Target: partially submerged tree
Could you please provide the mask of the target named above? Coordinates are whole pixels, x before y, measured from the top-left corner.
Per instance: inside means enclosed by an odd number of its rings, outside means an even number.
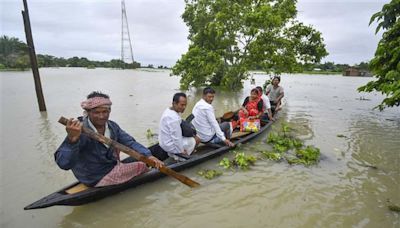
[[[379,43],[375,53],[375,57],[369,62],[369,68],[377,79],[376,81],[371,81],[357,90],[367,92],[378,91],[387,96],[376,108],[382,110],[387,107],[398,106],[400,105],[400,0],[393,0],[389,3],[384,5],[381,11],[376,13],[371,17],[370,24],[375,21],[377,21],[378,25],[376,29],[376,34],[381,29],[385,30]]]
[[[242,82],[247,76],[247,72],[252,69],[262,69],[269,73],[293,72],[302,64],[319,62],[327,54],[321,33],[311,27],[303,24],[296,20],[296,0],[185,0],[186,7],[182,17],[189,28],[189,38],[190,42],[188,51],[178,60],[171,74],[181,76],[181,86],[184,90],[191,86],[200,86],[206,84],[220,86],[230,89],[242,89]]]

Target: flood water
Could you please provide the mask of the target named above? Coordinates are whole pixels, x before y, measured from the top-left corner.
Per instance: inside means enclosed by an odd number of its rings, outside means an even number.
[[[285,105],[280,118],[270,131],[276,131],[283,122],[288,123],[305,143],[320,148],[322,154],[320,164],[309,167],[259,159],[249,171],[224,171],[224,175],[212,180],[206,180],[196,174],[201,169],[221,169],[218,164],[222,156],[182,172],[202,184],[200,188],[192,189],[171,178],[165,178],[87,205],[76,207],[59,206],[37,210],[24,211],[23,207],[61,188],[75,180],[71,172],[58,169],[52,155],[65,136],[65,128],[56,122],[60,116],[73,117],[81,115],[80,102],[93,90],[102,91],[110,95],[113,102],[111,118],[144,145],[154,143],[145,137],[146,129],[158,132],[158,122],[164,109],[170,105],[173,94],[179,90],[179,77],[169,77],[169,71],[161,71],[60,68],[56,69],[40,69],[48,113],[40,114],[38,110],[31,72],[0,72],[1,94],[1,150],[0,154],[1,168],[0,194],[1,200],[0,227],[230,227],[400,227],[400,214],[389,210],[388,204],[400,205],[400,108],[391,108],[381,112],[371,109],[383,99],[379,94],[358,94],[356,88],[368,82],[371,78],[307,75],[283,75],[281,84],[285,89]],[[243,90],[238,92],[218,92],[213,104],[218,115],[238,107],[253,86],[246,80]],[[271,148],[265,143],[268,132],[240,149],[257,156],[258,151]],[[200,91],[190,90],[186,116],[200,96]],[[268,75],[256,74],[255,79],[257,85],[262,85]],[[223,156],[232,157],[231,152]]]

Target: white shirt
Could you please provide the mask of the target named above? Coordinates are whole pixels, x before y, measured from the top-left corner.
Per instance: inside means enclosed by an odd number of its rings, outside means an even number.
[[[220,128],[215,116],[215,112],[213,106],[205,101],[206,100],[202,99],[196,103],[192,111],[194,118],[192,121],[193,126],[195,127],[197,132],[197,136],[199,137],[202,142],[209,142],[216,133],[217,137],[224,141],[226,139],[224,134]]]
[[[107,122],[106,121],[105,128],[104,136],[108,138],[112,138],[110,137],[111,135],[110,130]],[[90,120],[90,118],[88,118],[88,124],[90,127],[91,128],[92,128],[94,132],[99,133],[96,128]],[[102,144],[107,147],[108,149],[109,147],[110,146],[104,143]]]
[[[183,144],[183,140],[182,131],[180,124],[182,120],[179,114],[175,111],[168,108],[163,112],[160,122],[159,129],[158,141],[159,139],[159,144],[165,152],[175,154],[184,152]]]
[[[261,98],[262,98],[263,102],[263,108],[264,112],[271,108],[270,101],[268,97],[268,95],[267,97],[264,93]]]

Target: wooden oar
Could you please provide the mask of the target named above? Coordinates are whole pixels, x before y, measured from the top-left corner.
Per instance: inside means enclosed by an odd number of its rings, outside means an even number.
[[[113,140],[93,131],[90,129],[82,126],[82,132],[91,138],[96,140],[104,144],[106,144],[119,150],[138,160],[143,162],[150,166],[155,167],[155,162],[145,156],[130,148]],[[159,169],[159,171],[165,174],[175,178],[181,182],[191,187],[196,187],[200,185],[200,184],[185,176],[163,165]],[[68,119],[64,117],[60,117],[58,122],[64,125],[68,124],[67,123]]]

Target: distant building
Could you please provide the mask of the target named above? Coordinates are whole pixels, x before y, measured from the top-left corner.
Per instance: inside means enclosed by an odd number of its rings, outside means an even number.
[[[343,76],[355,76],[368,77],[372,77],[372,75],[369,71],[360,69],[355,67],[350,67],[348,68],[343,72]]]

